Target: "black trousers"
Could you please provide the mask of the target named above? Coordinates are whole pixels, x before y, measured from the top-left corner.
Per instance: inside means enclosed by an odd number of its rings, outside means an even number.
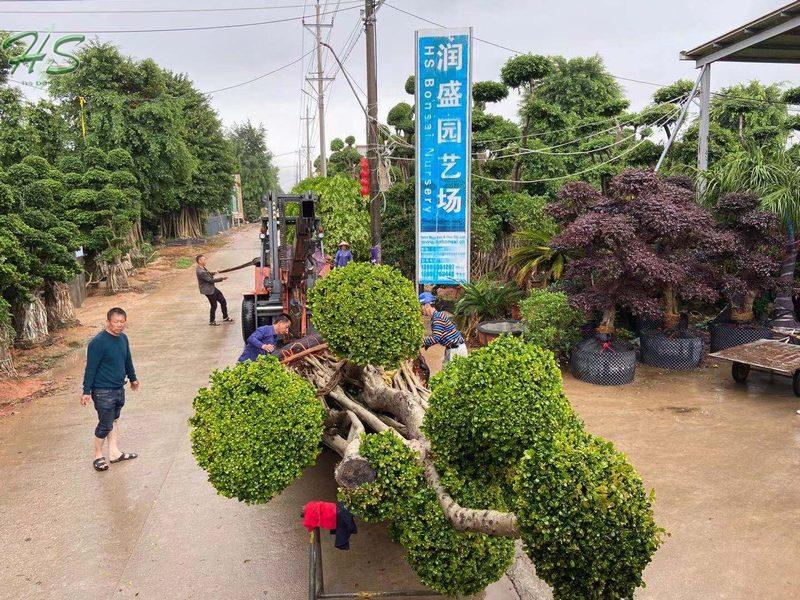
[[[223,319],[228,319],[227,303],[225,298],[221,291],[217,289],[214,294],[206,295],[210,304],[210,322],[215,322],[216,316],[217,304],[219,303],[221,310]]]

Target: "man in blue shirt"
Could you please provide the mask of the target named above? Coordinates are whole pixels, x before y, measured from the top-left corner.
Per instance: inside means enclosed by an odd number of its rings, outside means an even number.
[[[87,361],[84,376],[81,403],[85,407],[91,399],[98,414],[98,424],[95,430],[94,448],[95,452],[94,468],[99,471],[108,470],[109,464],[137,458],[138,454],[122,452],[118,446],[118,421],[125,402],[124,386],[127,378],[133,391],[139,390],[139,382],[135,373],[128,340],[123,332],[127,323],[127,313],[121,308],[115,307],[108,311],[106,328],[90,341],[87,351]],[[103,453],[103,444],[108,440],[108,462]]]
[[[277,338],[288,334],[291,324],[291,320],[286,315],[282,315],[273,320],[273,325],[267,325],[257,328],[248,338],[243,352],[237,362],[244,362],[250,360],[257,360],[258,356],[270,353],[274,350],[277,344]]]
[[[349,244],[345,241],[341,241],[339,244],[339,250],[337,250],[333,263],[332,268],[343,267],[350,263],[353,259],[352,253],[349,249]]]

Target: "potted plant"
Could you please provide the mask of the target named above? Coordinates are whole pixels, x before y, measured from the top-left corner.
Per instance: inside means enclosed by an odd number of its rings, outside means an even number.
[[[723,256],[722,293],[731,305],[730,322],[718,322],[711,325],[711,350],[716,351],[772,336],[770,328],[755,321],[753,310],[754,301],[764,292],[776,289],[780,264],[781,239],[779,218],[775,214],[759,209],[759,198],[753,194],[741,193],[730,193],[721,197],[716,204],[716,212],[720,225],[725,233],[727,250]]]
[[[508,284],[499,282],[483,277],[474,282],[460,284],[464,293],[456,303],[454,309],[454,315],[459,319],[465,338],[471,337],[477,331],[479,344],[484,345],[502,333],[521,333],[521,325],[516,321],[509,318],[512,308],[522,296],[520,290]]]
[[[569,357],[570,352],[575,343],[580,339],[580,328],[584,320],[581,312],[570,305],[567,295],[561,292],[544,289],[534,289],[528,297],[520,303],[521,319],[524,326],[524,338],[529,342],[550,350],[562,361]]]
[[[659,318],[663,314],[654,291],[658,283],[676,278],[674,266],[659,256],[649,244],[631,207],[639,195],[657,192],[659,182],[655,173],[629,169],[612,179],[609,185],[609,195],[605,196],[586,182],[570,182],[562,188],[549,212],[562,226],[562,232],[552,240],[552,247],[568,253],[571,257],[563,281],[564,289],[570,294],[570,304],[588,316],[599,314],[601,319],[593,334],[580,342],[573,349],[570,362],[572,373],[581,380],[602,385],[619,385],[633,381],[637,354],[632,344],[614,337],[617,309],[624,309],[640,317]]]
[[[730,248],[728,237],[720,232],[712,215],[696,203],[692,189],[674,180],[656,179],[653,186],[629,201],[626,208],[637,221],[640,238],[659,256],[661,269],[653,278],[653,289],[660,297],[664,318],[656,321],[657,327],[642,327],[640,334],[641,358],[643,363],[653,366],[675,369],[693,369],[700,365],[704,352],[703,339],[690,331],[683,305],[687,302],[715,303],[718,299],[719,257]]]

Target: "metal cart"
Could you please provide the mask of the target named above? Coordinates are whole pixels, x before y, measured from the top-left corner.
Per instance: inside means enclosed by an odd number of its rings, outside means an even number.
[[[348,599],[359,599],[413,597],[442,597],[439,593],[429,590],[411,590],[383,591],[337,592],[329,593],[325,592],[322,562],[322,551],[319,528],[315,528],[309,535],[309,600]]]
[[[788,338],[782,341],[764,339],[729,348],[710,354],[711,357],[731,362],[733,366],[731,370],[733,379],[738,383],[745,383],[747,379],[751,369],[762,371],[792,378],[794,394],[800,398],[800,345],[789,343]]]

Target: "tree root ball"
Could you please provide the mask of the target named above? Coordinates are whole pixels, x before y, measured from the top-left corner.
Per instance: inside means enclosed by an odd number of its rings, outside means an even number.
[[[190,418],[192,451],[200,467],[207,471],[209,480],[219,494],[249,503],[266,503],[301,475],[302,469],[314,465],[322,440],[325,412],[311,385],[299,376],[287,370],[272,356],[262,356],[256,361],[247,361],[211,374],[209,387],[200,389],[193,403],[195,414]]]

